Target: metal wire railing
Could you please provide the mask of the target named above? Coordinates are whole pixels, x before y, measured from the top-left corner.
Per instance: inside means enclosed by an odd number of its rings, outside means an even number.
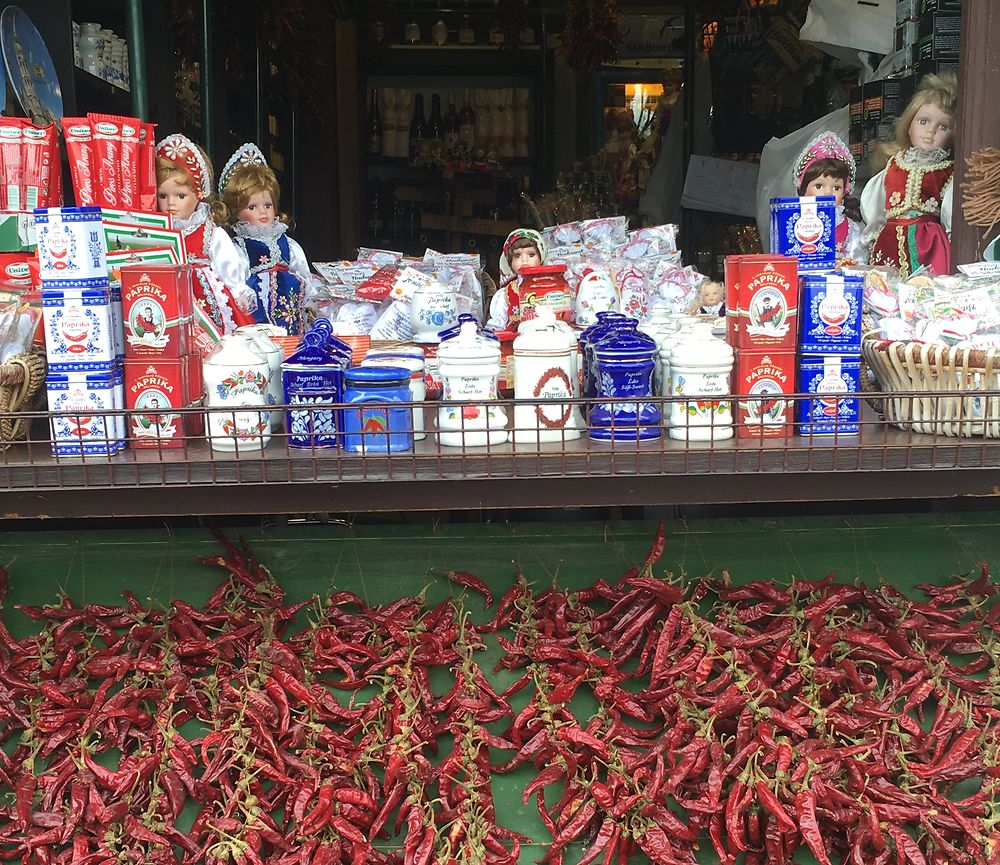
[[[499,400],[488,405],[454,402],[275,406],[270,410],[185,408],[159,412],[20,413],[18,417],[31,419],[26,440],[6,443],[0,454],[0,490],[52,489],[174,488],[200,485],[338,483],[657,476],[936,470],[1000,467],[1000,394],[984,392],[956,416],[953,394],[893,393],[840,394],[826,400],[823,433],[799,422],[801,404],[816,410],[818,396],[797,394],[749,406],[743,397],[743,413],[755,419],[752,423],[729,422],[738,407],[734,398],[729,411],[708,412],[708,423],[676,423],[677,416],[695,415],[693,399],[656,397],[641,401],[602,399],[604,440],[594,440],[588,427],[596,403],[565,399],[528,401]],[[891,398],[897,417],[914,415],[905,404],[919,402],[920,430],[937,429],[935,405],[941,405],[940,433],[915,432],[910,424],[886,422],[874,407]],[[413,429],[413,408],[423,408],[423,428]],[[845,400],[860,408],[857,418],[840,409]]]

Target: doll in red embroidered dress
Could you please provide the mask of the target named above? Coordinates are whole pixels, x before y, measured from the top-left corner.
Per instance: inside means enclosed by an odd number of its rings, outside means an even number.
[[[188,263],[194,265],[194,292],[196,301],[204,313],[203,325],[210,319],[218,335],[232,333],[238,326],[255,323],[253,312],[256,307],[256,296],[247,283],[249,269],[231,239],[219,225],[225,223],[225,206],[212,195],[212,167],[202,150],[182,134],[169,135],[157,147],[156,171],[158,210],[170,213],[173,227],[182,231]]]
[[[851,196],[856,178],[856,163],[848,148],[838,136],[831,132],[824,132],[807,145],[797,159],[792,173],[798,196],[833,196],[836,200],[836,217],[835,236],[837,261],[867,262],[867,250],[862,241],[864,227],[858,199]]]
[[[924,76],[916,93],[896,123],[896,140],[883,146],[888,162],[885,169],[871,179],[862,194],[861,209],[868,226],[864,238],[872,247],[870,262],[876,265],[891,265],[907,276],[922,266],[928,266],[937,275],[949,275],[954,163],[952,154],[957,96],[956,78],[952,73]]]

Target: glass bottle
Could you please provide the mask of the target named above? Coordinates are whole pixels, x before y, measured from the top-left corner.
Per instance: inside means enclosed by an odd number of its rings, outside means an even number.
[[[423,95],[418,93],[414,98],[414,112],[410,127],[410,140],[409,144],[410,158],[415,159],[420,156],[422,148],[426,146],[427,130],[427,124],[424,113]]]
[[[375,241],[381,238],[383,226],[381,207],[381,181],[376,177],[370,181],[371,193],[368,206],[368,225],[370,240]]]
[[[427,137],[429,140],[429,148],[432,154],[436,158],[440,158],[443,146],[444,133],[442,116],[441,111],[441,96],[437,93],[432,94],[432,104],[430,116],[427,125]]]
[[[443,130],[444,152],[446,157],[450,158],[454,156],[458,147],[459,137],[459,119],[455,107],[455,100],[453,94],[449,94],[448,103],[448,109],[443,118]]]
[[[459,137],[464,150],[468,152],[472,151],[475,145],[476,116],[470,102],[470,93],[467,88],[464,92],[464,98],[463,107],[459,115]]]
[[[381,155],[383,151],[383,123],[379,107],[378,90],[372,89],[369,107],[367,125],[367,141],[368,153],[374,155]]]

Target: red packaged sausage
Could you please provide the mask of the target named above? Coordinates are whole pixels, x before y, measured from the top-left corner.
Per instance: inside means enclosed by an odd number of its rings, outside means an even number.
[[[123,117],[119,118],[121,126],[120,184],[119,188],[120,206],[125,209],[139,209],[139,146],[140,124],[139,118]]]
[[[121,168],[120,170],[122,138],[121,134],[122,118],[114,115],[92,113],[87,115],[92,130],[93,142],[94,166],[96,170],[96,185],[95,190],[98,204],[104,207],[117,208],[121,205],[120,192]]]
[[[80,206],[94,206],[96,201],[93,178],[94,161],[93,156],[92,129],[87,118],[79,118],[63,117],[62,122],[76,203]]]
[[[1,117],[0,122],[0,211],[16,211],[23,210],[22,167],[22,154],[23,129],[27,121],[20,118]]]
[[[150,123],[140,123],[139,142],[138,191],[140,210],[151,212],[157,210],[157,188],[155,168],[155,132],[156,124]]]
[[[59,149],[58,134],[55,124],[51,124],[43,128],[44,136],[43,159],[40,181],[39,198],[39,207],[45,207],[62,206],[61,162]]]

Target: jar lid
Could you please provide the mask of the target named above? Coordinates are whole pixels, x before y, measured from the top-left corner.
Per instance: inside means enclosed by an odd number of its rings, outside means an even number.
[[[572,333],[567,331],[556,318],[553,310],[548,307],[538,307],[536,318],[520,323],[518,335],[513,344],[514,352],[537,352],[568,351],[575,345],[575,338]]]
[[[652,337],[633,329],[623,329],[610,334],[604,339],[594,344],[593,349],[598,356],[611,356],[630,355],[640,356],[645,355],[652,356],[657,350],[657,343]]]
[[[369,384],[399,384],[408,383],[410,378],[410,370],[401,367],[385,366],[361,366],[349,368],[345,373],[345,379],[348,383]]]
[[[406,369],[415,374],[422,374],[424,367],[424,360],[406,356],[376,356],[366,355],[361,365],[365,367],[397,367]]]
[[[500,352],[500,346],[497,340],[483,336],[478,331],[477,325],[473,322],[464,322],[457,335],[441,343],[438,349],[438,357],[444,360],[469,360],[481,362],[499,362]]]
[[[563,264],[527,266],[521,268],[518,272],[518,277],[541,275],[549,275],[564,274],[567,270],[567,266]]]

